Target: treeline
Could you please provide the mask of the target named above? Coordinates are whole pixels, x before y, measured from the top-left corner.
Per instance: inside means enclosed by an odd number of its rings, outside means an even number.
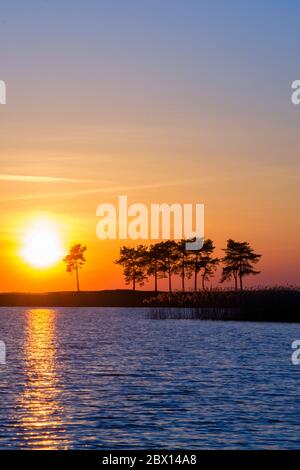
[[[158,279],[168,278],[169,292],[172,292],[172,281],[174,276],[179,276],[181,279],[181,290],[185,291],[187,279],[193,279],[194,292],[198,290],[199,278],[201,279],[201,288],[205,291],[207,281],[214,276],[218,265],[222,265],[221,283],[232,280],[234,281],[235,290],[243,290],[243,280],[245,276],[260,274],[254,268],[262,256],[254,252],[248,242],[237,242],[231,239],[227,239],[227,245],[224,250],[224,257],[220,258],[214,256],[215,247],[211,239],[205,239],[203,246],[200,250],[186,250],[186,243],[192,240],[183,240],[177,241],[169,240],[149,245],[139,245],[136,247],[121,247],[119,258],[114,262],[123,267],[123,273],[126,284],[131,284],[134,291],[137,285],[141,286],[153,276],[154,282],[154,291],[158,292]]]

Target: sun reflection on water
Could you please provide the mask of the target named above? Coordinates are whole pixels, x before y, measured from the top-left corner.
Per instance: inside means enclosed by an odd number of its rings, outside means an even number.
[[[67,448],[67,443],[64,437],[64,429],[62,425],[61,415],[63,410],[60,399],[61,389],[57,367],[56,352],[56,314],[55,310],[47,309],[34,309],[26,311],[27,321],[27,332],[24,347],[25,381],[25,387],[19,405],[21,411],[21,423],[19,423],[23,442],[29,447],[37,449],[48,449]]]

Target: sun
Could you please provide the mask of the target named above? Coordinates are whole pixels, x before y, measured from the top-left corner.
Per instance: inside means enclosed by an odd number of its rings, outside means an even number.
[[[44,268],[53,265],[63,258],[64,252],[58,232],[54,224],[47,220],[41,220],[35,222],[27,231],[25,236],[21,253],[22,258],[33,267]]]

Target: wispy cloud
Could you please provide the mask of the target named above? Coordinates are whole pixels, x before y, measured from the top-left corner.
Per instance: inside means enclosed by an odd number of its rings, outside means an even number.
[[[1,199],[7,201],[24,200],[29,200],[55,198],[69,197],[73,197],[92,194],[103,193],[117,192],[137,190],[144,190],[165,187],[180,185],[190,183],[192,181],[182,180],[181,181],[165,182],[150,184],[139,185],[125,186],[119,186],[100,188],[85,189],[73,191],[58,192],[37,194],[32,194],[16,196],[7,197]]]
[[[78,179],[68,178],[53,177],[43,176],[21,175],[0,174],[0,181],[20,182],[29,183],[64,183],[62,182],[71,183],[80,183],[95,182],[95,180]]]

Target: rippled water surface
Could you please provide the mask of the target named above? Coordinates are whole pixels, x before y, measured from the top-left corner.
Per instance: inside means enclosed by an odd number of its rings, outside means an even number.
[[[39,309],[17,308],[0,308],[0,340],[5,341],[7,348],[7,364],[0,366],[0,448],[42,449],[127,448],[277,448],[300,448],[300,367],[291,364],[291,341],[300,338],[300,325],[283,324],[220,322],[189,320],[150,320],[145,310],[97,308],[76,309],[68,308]]]

